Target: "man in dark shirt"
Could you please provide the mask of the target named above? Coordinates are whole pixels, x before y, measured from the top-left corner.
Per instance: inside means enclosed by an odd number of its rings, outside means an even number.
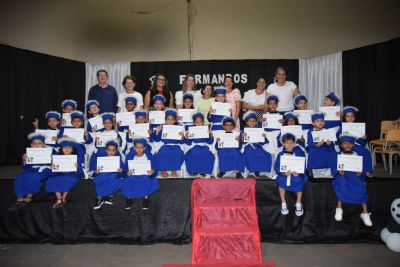
[[[100,105],[100,113],[107,112],[116,112],[117,110],[118,96],[115,88],[108,84],[108,72],[103,69],[99,69],[97,73],[98,84],[90,88],[88,96],[88,100],[97,100]]]

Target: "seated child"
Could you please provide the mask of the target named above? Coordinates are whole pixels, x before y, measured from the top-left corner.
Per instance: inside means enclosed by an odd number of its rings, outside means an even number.
[[[340,104],[340,100],[338,96],[333,92],[332,92],[325,96],[324,102],[324,106],[336,106]],[[339,127],[341,123],[340,120],[330,121],[327,120],[325,126],[326,129],[337,127]],[[337,112],[337,116],[341,117],[340,116],[340,112]]]
[[[64,113],[70,113],[77,109],[77,102],[71,99],[65,99],[61,104],[63,114]],[[61,121],[60,126],[63,127],[67,125],[67,122],[62,117]]]
[[[296,145],[296,138],[292,133],[287,133],[282,136],[281,141],[283,145],[282,151],[278,153],[275,163],[274,168],[277,174],[276,181],[278,185],[279,189],[279,193],[281,201],[281,213],[286,216],[289,212],[287,207],[285,193],[287,192],[285,191],[296,192],[297,197],[295,214],[298,216],[303,216],[302,194],[307,180],[306,174],[300,174],[296,172],[286,171],[288,172],[281,172],[280,170],[281,156],[290,156],[305,157],[303,151],[294,149]]]
[[[370,213],[368,213],[367,204],[368,196],[365,181],[366,176],[365,167],[365,163],[362,172],[356,172],[337,170],[337,156],[333,161],[331,169],[334,179],[332,183],[338,201],[335,216],[335,221],[342,221],[343,215],[343,210],[342,203],[362,204],[362,210],[363,210],[360,216],[363,222],[367,226],[373,226],[370,217]],[[341,152],[338,154],[357,155],[357,153],[353,150],[355,145],[355,138],[348,135],[343,135],[340,137],[341,145]]]
[[[132,96],[129,96],[125,98],[125,104],[126,112],[134,112],[136,108],[137,100],[136,98]],[[129,126],[122,126],[121,127],[120,122],[116,122],[118,129],[119,132],[126,132],[129,130]]]
[[[122,182],[122,186],[121,190],[123,195],[127,198],[126,201],[126,205],[125,209],[130,210],[132,207],[132,198],[143,198],[142,209],[148,209],[149,203],[149,196],[157,191],[159,187],[157,179],[157,172],[153,170],[153,164],[152,157],[150,153],[146,153],[147,145],[146,139],[142,138],[138,138],[133,141],[134,145],[132,150],[127,154],[126,159],[124,171],[125,171],[126,175]],[[152,168],[145,174],[136,175],[135,172],[129,169],[129,161],[139,162],[146,161],[149,160]]]
[[[295,106],[295,110],[308,110],[308,102],[307,98],[303,95],[299,94],[301,95],[297,95],[294,99]],[[313,127],[312,124],[299,124],[301,125],[303,130],[312,130]]]
[[[88,119],[100,116],[100,106],[97,100],[88,100],[86,106],[88,114]],[[86,128],[89,133],[96,132],[101,129],[97,129],[96,126],[92,127],[92,126],[88,120]]]
[[[211,131],[215,131],[224,130],[223,126],[222,125],[222,121],[225,117],[226,116],[212,114],[212,107],[210,107],[210,110],[207,116],[208,118],[208,120],[211,124]],[[223,103],[226,102],[226,89],[224,88],[219,88],[215,89],[215,102],[219,102]]]

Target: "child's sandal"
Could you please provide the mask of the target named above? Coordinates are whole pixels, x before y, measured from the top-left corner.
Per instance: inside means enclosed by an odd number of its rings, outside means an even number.
[[[26,197],[22,200],[25,202],[29,204],[32,200],[32,197]]]
[[[56,203],[54,203],[53,208],[53,209],[57,209],[62,207],[63,205],[63,200],[61,199],[57,199]]]

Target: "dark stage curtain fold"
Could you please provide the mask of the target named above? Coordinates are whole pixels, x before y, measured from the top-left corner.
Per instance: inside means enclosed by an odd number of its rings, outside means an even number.
[[[380,122],[383,120],[392,120],[400,118],[400,37],[389,41],[351,50],[345,51],[343,53],[342,72],[343,70],[343,96],[345,105],[353,105],[359,108],[360,112],[358,116],[359,121],[365,121],[367,125],[367,134],[371,140],[379,137]]]
[[[36,196],[29,207],[11,213],[6,210],[15,200],[12,191],[13,180],[0,180],[0,242],[26,242],[39,243],[48,242],[57,244],[70,243],[101,243],[142,244],[165,242],[179,244],[191,242],[191,218],[190,195],[192,179],[180,179],[160,180],[160,190],[150,197],[150,209],[146,211],[141,209],[141,200],[135,200],[133,209],[128,211],[124,210],[125,201],[121,194],[116,194],[114,205],[97,211],[93,210],[96,198],[92,180],[82,180],[72,191],[67,205],[58,211],[51,208],[55,200],[54,195],[43,192]],[[344,205],[344,218],[342,222],[336,222],[334,218],[336,199],[329,179],[308,181],[304,193],[304,206],[305,212],[302,217],[296,217],[294,213],[295,195],[291,193],[286,194],[290,213],[286,216],[280,215],[280,202],[276,183],[272,180],[256,180],[256,203],[262,242],[291,243],[352,243],[357,242],[380,243],[380,232],[391,218],[390,203],[399,196],[400,179],[392,178],[379,178],[366,181],[369,197],[368,203],[374,225],[370,228],[364,226],[360,218],[361,205]]]
[[[85,63],[52,56],[7,46],[0,44],[0,66],[1,102],[0,109],[2,115],[2,128],[0,132],[0,165],[7,165],[21,163],[21,156],[27,144],[26,135],[32,131],[32,122],[37,116],[41,121],[41,127],[45,126],[44,116],[47,111],[52,110],[60,111],[60,105],[63,99],[70,98],[78,101],[78,109],[82,109],[85,99]]]

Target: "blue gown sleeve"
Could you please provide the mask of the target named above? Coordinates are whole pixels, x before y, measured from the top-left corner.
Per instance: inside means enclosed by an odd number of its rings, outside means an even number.
[[[275,164],[274,165],[274,169],[277,175],[281,174],[280,173],[280,159],[282,155],[282,152],[279,152],[276,158]]]

